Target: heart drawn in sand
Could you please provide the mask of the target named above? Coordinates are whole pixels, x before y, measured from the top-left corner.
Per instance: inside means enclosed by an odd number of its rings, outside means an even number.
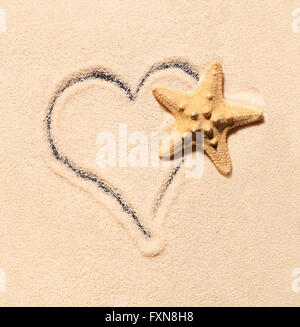
[[[70,76],[61,83],[50,101],[47,112],[45,123],[47,138],[51,150],[50,155],[49,162],[51,166],[56,172],[76,185],[86,190],[113,212],[113,213],[137,243],[143,254],[152,256],[158,254],[163,247],[159,236],[161,228],[162,217],[166,208],[165,199],[165,195],[173,184],[181,168],[182,162],[176,165],[168,174],[159,188],[157,198],[155,202],[157,206],[162,208],[161,210],[155,209],[155,212],[160,214],[160,217],[155,219],[153,214],[151,226],[145,225],[142,218],[136,211],[134,205],[128,202],[124,193],[120,192],[117,186],[108,181],[109,177],[94,172],[90,169],[82,167],[82,165],[70,155],[63,146],[56,132],[55,124],[55,120],[59,120],[59,101],[67,91],[79,85],[83,85],[89,82],[104,82],[117,87],[129,99],[131,103],[135,103],[142,88],[148,78],[156,72],[173,68],[181,71],[190,76],[195,81],[199,81],[199,75],[196,68],[184,60],[170,60],[153,65],[140,80],[135,92],[120,78],[108,70],[100,67],[93,68],[80,71]]]

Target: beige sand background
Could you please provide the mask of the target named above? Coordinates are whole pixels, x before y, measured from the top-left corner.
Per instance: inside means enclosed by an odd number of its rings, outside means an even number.
[[[6,293],[0,292],[0,306],[33,305],[152,306],[179,305],[199,306],[208,305],[300,305],[300,293],[292,291],[293,269],[300,268],[299,161],[300,116],[299,75],[300,34],[292,31],[292,11],[300,6],[299,1],[247,1],[137,0],[120,1],[72,0],[32,1],[0,0],[0,5],[7,13],[7,31],[0,34],[0,183],[0,267],[6,274]],[[134,88],[146,70],[154,63],[175,56],[184,58],[200,67],[215,57],[223,59],[226,76],[225,93],[251,92],[265,98],[265,123],[241,129],[229,137],[229,147],[233,165],[232,177],[222,177],[206,156],[204,174],[200,180],[185,180],[166,217],[161,233],[166,243],[165,252],[151,259],[144,257],[124,229],[106,208],[88,194],[55,174],[50,168],[44,155],[48,150],[42,128],[48,102],[58,83],[70,73],[94,64],[107,67],[121,76]],[[155,128],[162,115],[151,94],[153,84],[160,81],[189,91],[196,83],[181,72],[160,72],[148,80],[135,104],[130,107],[120,92],[107,84],[102,86],[102,93],[92,88],[72,98],[61,114],[60,130],[66,137],[64,146],[88,164],[94,162],[97,149],[95,138],[105,118],[108,130],[124,119],[141,130]],[[149,169],[141,175],[136,171],[113,171],[112,178],[143,211],[140,199],[148,206],[161,176],[157,171]],[[89,121],[94,129],[87,134]],[[109,109],[121,113],[109,115]],[[124,115],[124,105],[131,112]],[[88,108],[92,113],[85,117]]]

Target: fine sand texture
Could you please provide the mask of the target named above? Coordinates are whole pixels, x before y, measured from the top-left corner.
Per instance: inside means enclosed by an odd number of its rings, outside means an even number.
[[[115,1],[82,0],[49,1],[27,0],[24,4],[16,0],[0,0],[0,7],[6,14],[6,27],[0,33],[0,306],[300,306],[300,216],[299,212],[300,162],[300,80],[300,23],[295,10],[300,6],[297,0],[210,1],[198,0],[131,0]],[[171,128],[174,118],[156,100],[152,93],[158,85],[184,92],[191,92],[199,87],[206,69],[213,60],[222,63],[225,78],[224,97],[230,103],[262,108],[264,119],[231,131],[228,137],[228,149],[233,171],[225,177],[205,154],[202,175],[198,178],[187,178],[188,167],[178,160],[162,167],[159,155],[147,158],[158,167],[118,167],[100,168],[99,163],[99,150],[103,145],[103,132],[115,134],[117,150],[121,148],[121,135],[125,125],[130,140],[126,154],[129,158],[136,141],[132,133],[143,132],[151,149],[158,148],[158,142],[150,143],[151,136]]]

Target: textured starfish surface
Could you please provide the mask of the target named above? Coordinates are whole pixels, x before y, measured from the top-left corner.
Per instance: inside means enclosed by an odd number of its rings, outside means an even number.
[[[210,63],[205,71],[204,76],[198,87],[195,91],[188,93],[170,89],[164,86],[156,86],[152,92],[156,100],[168,111],[173,115],[176,120],[175,126],[171,129],[168,137],[161,141],[159,149],[159,153],[160,157],[171,156],[176,152],[178,143],[182,147],[182,140],[187,133],[201,131],[204,133],[204,150],[221,173],[230,174],[232,167],[227,145],[227,133],[233,128],[258,121],[263,118],[262,112],[258,107],[245,105],[239,105],[227,102],[224,97],[224,76],[222,64],[216,60]]]

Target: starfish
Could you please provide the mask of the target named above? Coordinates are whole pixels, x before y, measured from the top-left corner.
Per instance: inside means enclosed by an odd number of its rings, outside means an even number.
[[[239,105],[227,102],[224,97],[224,74],[222,64],[216,60],[209,64],[204,74],[204,77],[197,89],[188,93],[170,89],[164,86],[157,85],[152,92],[156,100],[169,112],[173,115],[176,120],[175,126],[171,129],[168,137],[161,141],[159,149],[159,156],[163,157],[167,154],[171,156],[176,152],[178,144],[182,145],[182,141],[188,132],[194,133],[200,131],[204,133],[204,150],[219,171],[225,175],[231,173],[232,167],[227,145],[227,135],[230,130],[236,127],[255,122],[263,118],[262,112],[259,107],[244,105]]]

